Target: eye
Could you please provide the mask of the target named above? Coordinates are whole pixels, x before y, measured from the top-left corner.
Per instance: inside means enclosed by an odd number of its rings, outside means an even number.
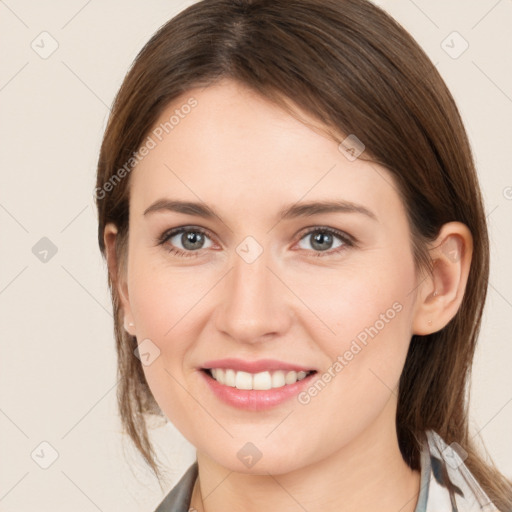
[[[201,255],[201,250],[210,248],[212,246],[210,237],[207,231],[198,227],[188,226],[178,228],[165,232],[158,240],[159,245],[165,246],[168,251],[179,256],[189,257]],[[207,240],[210,240],[210,245],[208,245]]]
[[[305,243],[306,247],[303,246],[300,248],[309,250],[311,248],[316,254],[313,256],[318,257],[326,256],[341,252],[347,248],[355,245],[353,238],[345,233],[331,228],[323,227],[316,227],[309,230],[300,240],[299,244],[303,241],[309,239],[309,243]]]
[[[167,251],[180,257],[194,257],[202,254],[202,249],[207,249],[212,247],[211,237],[208,231],[202,228],[193,226],[184,226],[164,232],[157,241],[159,245],[164,246]],[[343,232],[330,228],[317,226],[306,232],[299,241],[299,245],[301,249],[310,250],[314,252],[313,256],[317,257],[328,256],[342,251],[355,245],[355,239],[351,236]],[[306,248],[302,243],[309,239],[310,242],[305,244]]]

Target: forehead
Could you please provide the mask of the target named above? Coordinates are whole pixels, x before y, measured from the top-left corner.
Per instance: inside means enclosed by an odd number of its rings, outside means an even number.
[[[338,145],[323,129],[319,122],[297,109],[304,123],[253,91],[235,82],[225,80],[213,86],[189,90],[165,108],[149,134],[152,147],[132,171],[131,182],[131,208],[142,211],[156,200],[167,197],[184,200],[205,201],[219,211],[228,208],[261,213],[262,208],[277,211],[283,203],[317,199],[346,200],[366,205],[378,215],[393,207],[400,208],[400,201],[392,178],[387,170],[376,164],[359,159],[350,160],[339,150]]]

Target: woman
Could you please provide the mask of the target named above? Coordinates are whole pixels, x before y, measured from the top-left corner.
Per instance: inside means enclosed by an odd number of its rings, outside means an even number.
[[[121,381],[118,398],[122,420],[133,441],[157,476],[161,473],[144,422],[153,413],[169,419],[197,449],[197,459],[156,510],[260,510],[270,502],[274,509],[414,511],[447,510],[512,510],[512,484],[478,453],[468,428],[467,396],[469,375],[487,290],[489,255],[486,221],[470,146],[455,103],[438,72],[412,37],[384,12],[365,0],[206,0],[192,5],[162,27],[139,53],[117,96],[100,151],[96,192],[99,220],[99,245],[108,262]]]

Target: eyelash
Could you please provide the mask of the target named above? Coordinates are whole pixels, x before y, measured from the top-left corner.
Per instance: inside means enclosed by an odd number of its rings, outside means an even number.
[[[352,247],[356,246],[356,241],[352,236],[332,228],[318,226],[308,230],[300,236],[299,241],[308,235],[319,232],[324,233],[328,233],[337,237],[343,242],[343,245],[333,250],[327,251],[313,251],[313,257],[324,257],[339,253],[347,249],[347,247]],[[213,238],[209,232],[203,228],[191,226],[186,226],[177,228],[164,232],[157,240],[157,245],[163,245],[171,238],[184,232],[198,232],[210,238]],[[201,250],[191,251],[185,251],[171,246],[166,248],[167,251],[180,257],[196,257],[201,254]]]

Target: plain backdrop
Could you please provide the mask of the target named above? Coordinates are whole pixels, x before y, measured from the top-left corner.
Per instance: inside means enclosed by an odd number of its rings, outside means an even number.
[[[116,360],[106,270],[97,246],[96,213],[93,196],[98,151],[112,100],[137,52],[161,25],[192,2],[165,0],[88,0],[46,1],[0,0],[0,43],[2,50],[0,74],[0,220],[1,224],[0,295],[2,357],[0,365],[0,510],[5,511],[152,511],[164,494],[122,432],[116,411]],[[491,275],[488,300],[473,373],[471,403],[471,429],[484,442],[499,468],[512,479],[512,371],[512,273],[510,264],[512,252],[512,122],[512,0],[388,0],[378,2],[417,39],[440,71],[460,108],[474,151],[485,201],[491,240]],[[165,489],[170,490],[194,458],[194,449],[170,423],[152,434],[169,476]]]

